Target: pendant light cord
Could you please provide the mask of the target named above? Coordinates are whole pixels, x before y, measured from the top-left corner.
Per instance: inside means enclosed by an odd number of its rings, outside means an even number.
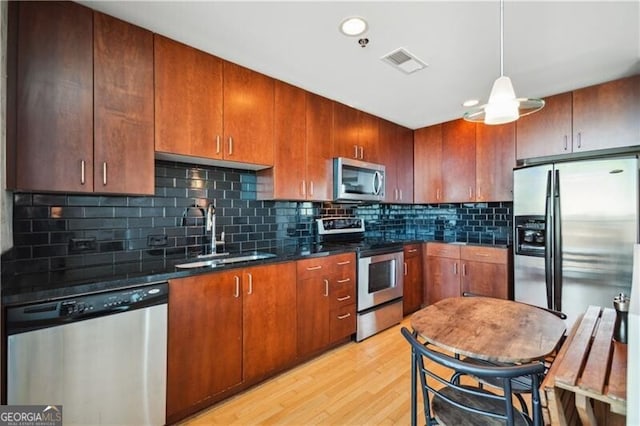
[[[504,0],[500,0],[500,76],[504,76],[503,62],[504,52]]]

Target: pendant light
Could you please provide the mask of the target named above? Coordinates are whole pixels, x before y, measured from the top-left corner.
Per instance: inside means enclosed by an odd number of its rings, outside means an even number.
[[[533,113],[543,108],[545,103],[542,99],[520,98],[516,98],[515,93],[510,78],[504,75],[504,0],[500,0],[500,77],[495,80],[487,104],[476,107],[465,112],[463,118],[468,121],[475,122],[482,122],[489,125],[495,125],[508,123],[517,120],[519,117]]]

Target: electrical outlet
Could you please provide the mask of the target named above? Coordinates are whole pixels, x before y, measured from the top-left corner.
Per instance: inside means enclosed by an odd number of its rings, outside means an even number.
[[[79,253],[96,251],[97,247],[96,240],[95,236],[90,238],[71,238],[69,241],[69,252],[74,253]]]
[[[147,243],[148,247],[160,247],[167,246],[168,242],[168,240],[167,235],[161,234],[158,234],[154,235],[148,235]]]

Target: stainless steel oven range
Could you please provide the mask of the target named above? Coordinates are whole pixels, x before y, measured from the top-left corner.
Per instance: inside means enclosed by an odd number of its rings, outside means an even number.
[[[342,247],[349,246],[355,249],[358,257],[357,278],[357,322],[356,341],[360,341],[400,322],[403,317],[403,271],[404,259],[402,243],[379,240],[368,240],[364,238],[364,222],[362,218],[348,217],[331,217],[317,219],[318,233],[318,243],[326,247],[338,246]]]

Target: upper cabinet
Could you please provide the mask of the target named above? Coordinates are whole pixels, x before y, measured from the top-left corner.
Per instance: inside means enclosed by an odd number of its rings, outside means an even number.
[[[414,131],[414,198],[416,203],[439,203],[443,202],[442,191],[442,124],[437,124],[432,126],[421,128]]]
[[[223,61],[216,57],[156,34],[154,38],[155,84],[155,151],[191,156],[223,159],[223,113]]]
[[[471,123],[460,119],[416,130],[414,136],[415,203],[483,202],[490,201],[512,201],[512,171],[515,164],[515,127],[513,123],[497,126]]]
[[[152,36],[150,32],[96,12],[83,6],[70,2],[10,2],[8,78],[7,154],[16,161],[7,160],[7,179],[10,189],[42,191],[154,194],[153,152],[153,99],[152,94],[153,66]]]
[[[540,112],[524,117],[517,121],[517,159],[524,159],[629,146],[640,145],[640,75],[634,76],[545,98],[546,105]]]
[[[413,190],[413,131],[385,120],[379,119],[379,148],[380,156],[385,167],[385,202],[389,203],[406,204],[412,204],[414,199]]]
[[[155,99],[156,151],[160,153],[194,157],[204,160],[223,160],[229,162],[244,163],[267,167],[273,165],[274,115],[274,79],[155,34]]]
[[[379,147],[379,118],[351,107],[336,102],[334,103],[333,124],[333,157],[345,157],[374,163],[380,162]]]
[[[333,102],[327,99],[282,82],[275,81],[275,147],[273,168],[259,171],[257,175],[258,181],[258,199],[276,199],[322,201],[332,200],[332,159],[331,146]]]

